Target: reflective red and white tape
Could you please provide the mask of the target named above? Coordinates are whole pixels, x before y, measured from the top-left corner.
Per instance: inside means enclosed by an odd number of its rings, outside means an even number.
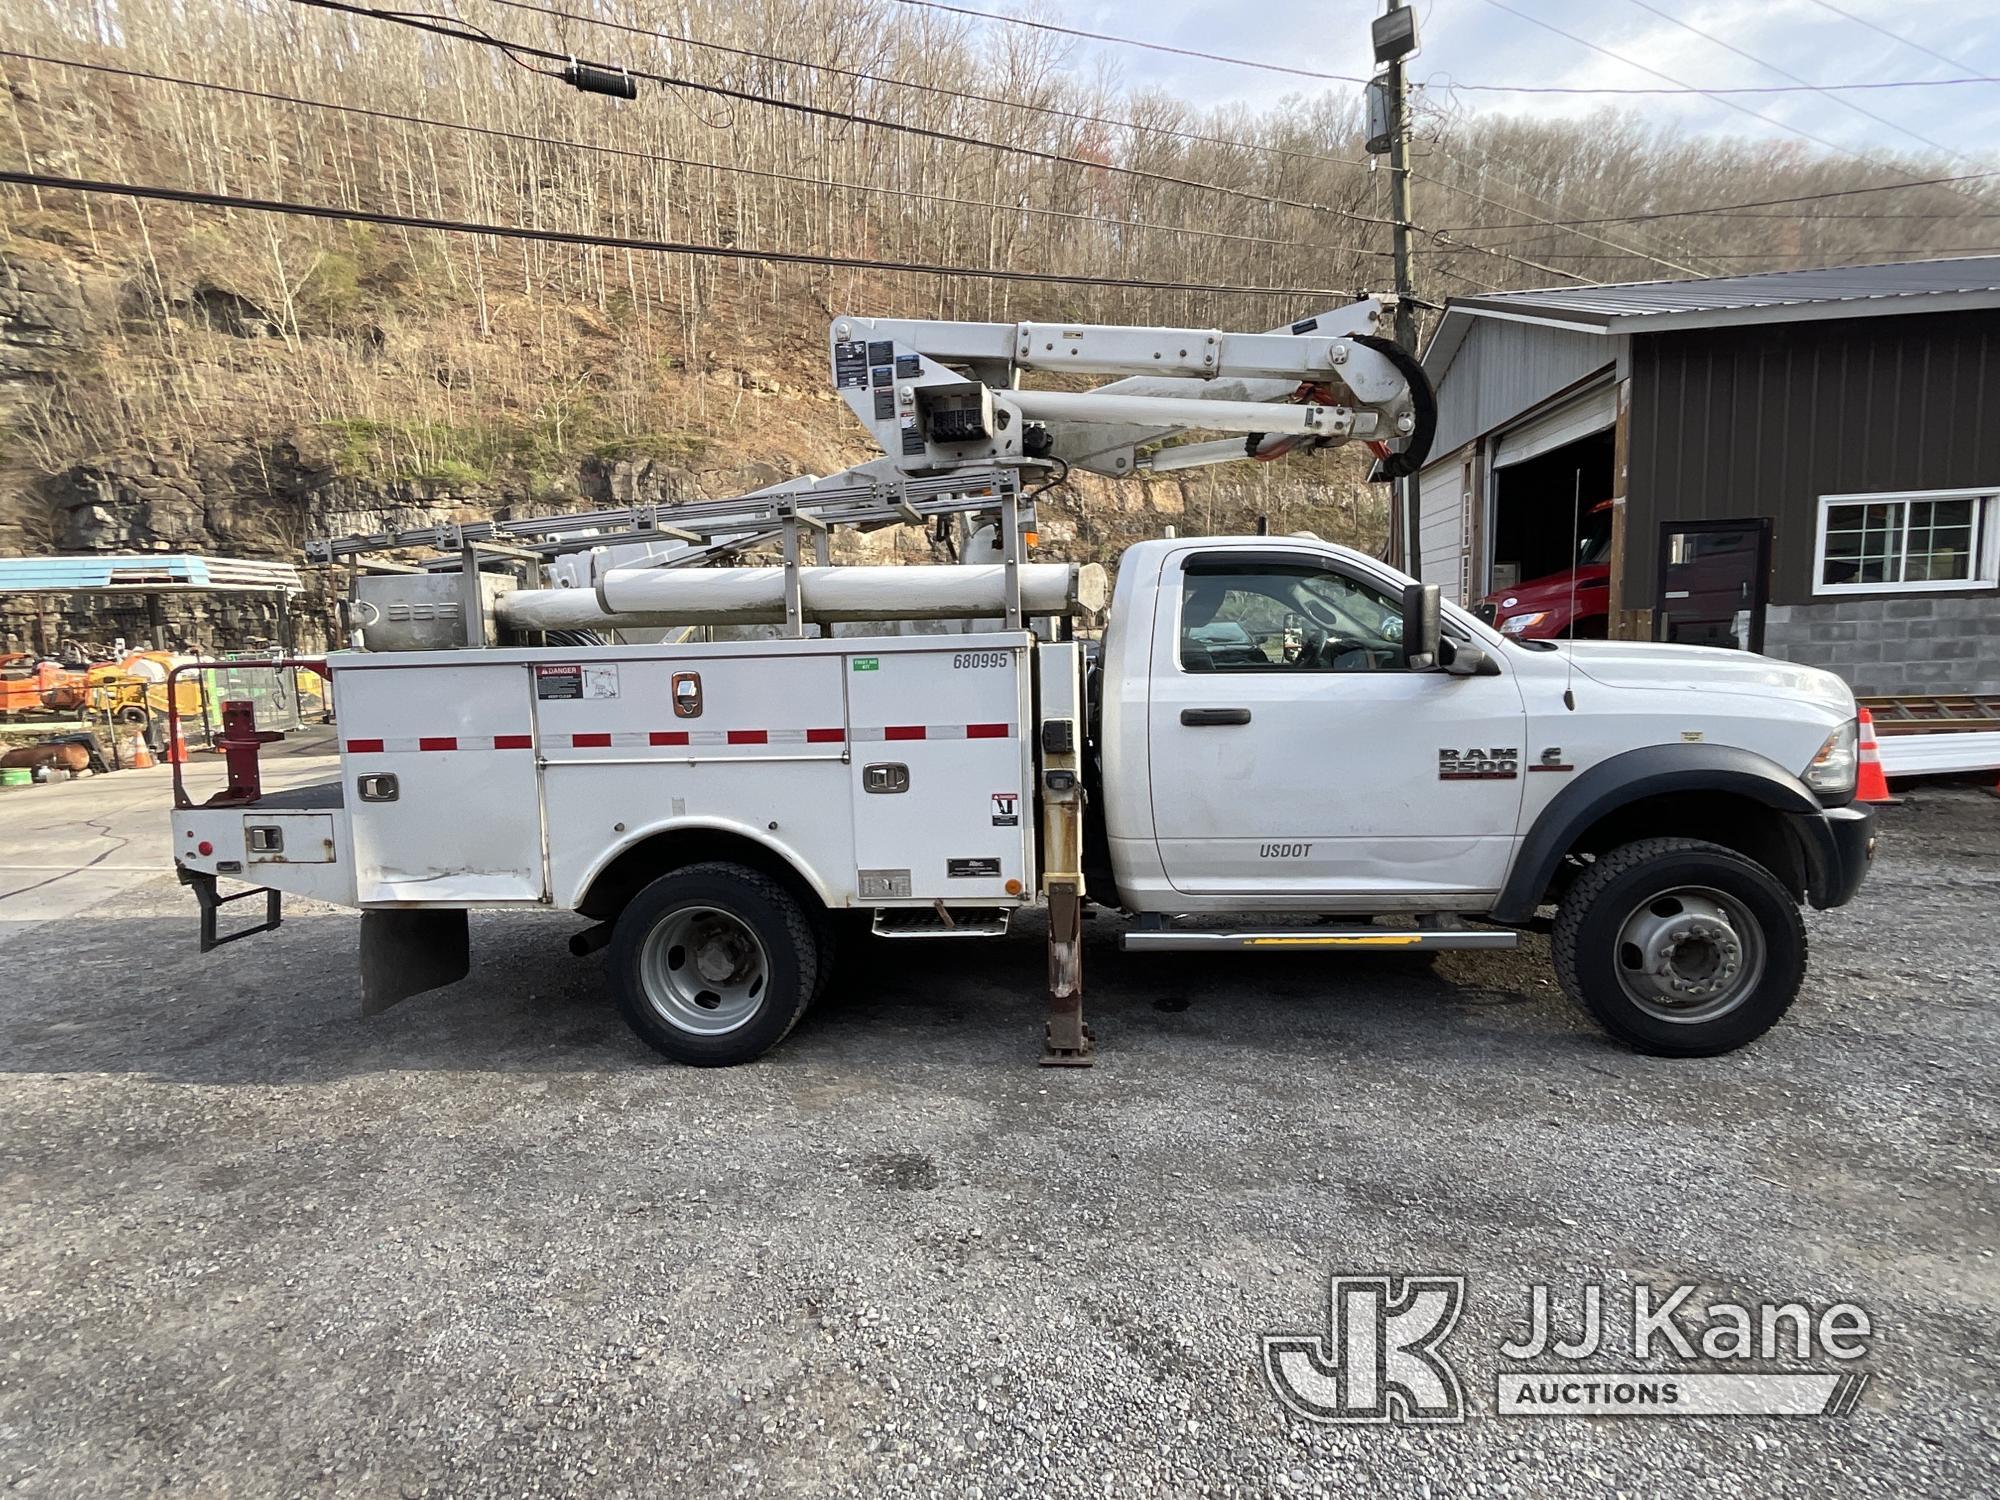
[[[579,749],[708,747],[841,744],[851,739],[855,742],[937,741],[1011,738],[1015,729],[1006,722],[944,725],[895,725],[847,730],[837,727],[794,729],[718,729],[578,732],[548,737],[547,747]],[[533,737],[525,732],[516,734],[351,738],[343,743],[348,754],[526,750],[533,748]]]
[[[875,728],[855,728],[851,737],[858,742],[1010,738],[1013,732],[1011,725],[1004,723],[980,723],[957,725],[894,725]]]

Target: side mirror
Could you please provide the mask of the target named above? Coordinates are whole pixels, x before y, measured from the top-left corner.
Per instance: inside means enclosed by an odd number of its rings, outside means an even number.
[[[1441,634],[1440,619],[1440,587],[1434,584],[1411,584],[1404,589],[1402,599],[1402,644],[1405,666],[1412,670],[1435,670],[1439,664]]]
[[[1500,664],[1484,650],[1472,644],[1447,639],[1441,644],[1442,670],[1449,676],[1501,676]]]

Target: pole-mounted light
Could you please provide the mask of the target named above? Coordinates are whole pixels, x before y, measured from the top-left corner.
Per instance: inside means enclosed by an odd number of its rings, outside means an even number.
[[[1375,62],[1384,64],[1399,61],[1418,50],[1417,26],[1415,11],[1406,5],[1397,4],[1372,22],[1371,31]]]

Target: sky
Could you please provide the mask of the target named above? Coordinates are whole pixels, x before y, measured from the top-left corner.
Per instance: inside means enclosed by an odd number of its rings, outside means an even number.
[[[1867,91],[1830,96],[1812,93],[1724,96],[1766,120],[1703,96],[1584,96],[1474,93],[1450,89],[1453,83],[1672,88],[1666,80],[1538,27],[1528,15],[1691,85],[1783,85],[1790,81],[1764,61],[1811,84],[1914,80],[1973,75],[2000,76],[2000,3],[1990,0],[1831,0],[1831,4],[1954,59],[1956,66],[1842,17],[1814,0],[1646,0],[1556,0],[1417,0],[1421,51],[1410,66],[1412,80],[1458,111],[1583,115],[1609,103],[1690,132],[1793,141],[1867,156],[1912,153],[1970,169],[2000,166],[2000,84]],[[1029,14],[1079,28],[1359,77],[1374,71],[1367,30],[1382,0],[1069,0],[1030,6],[1015,0],[961,0],[968,8]],[[1075,42],[1077,64],[1112,63],[1126,85],[1165,87],[1199,104],[1257,104],[1291,92],[1350,87],[1093,42]],[[1676,26],[1667,15],[1707,33],[1750,57]],[[1870,119],[1838,99],[1883,118]]]

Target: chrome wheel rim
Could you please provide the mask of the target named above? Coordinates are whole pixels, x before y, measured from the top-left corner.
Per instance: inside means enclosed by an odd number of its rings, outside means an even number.
[[[749,1023],[764,1005],[770,981],[770,964],[763,944],[751,927],[730,912],[709,906],[689,906],[666,915],[648,934],[640,955],[640,976],[648,1003],[664,1022],[680,1030],[703,1037],[727,1034]]]
[[[1765,970],[1765,945],[1761,926],[1742,903],[1728,894],[1708,887],[1681,887],[1649,896],[1626,917],[1618,933],[1614,964],[1625,995],[1647,1015],[1672,1023],[1689,1024],[1711,1021],[1736,1009],[1758,986]]]

